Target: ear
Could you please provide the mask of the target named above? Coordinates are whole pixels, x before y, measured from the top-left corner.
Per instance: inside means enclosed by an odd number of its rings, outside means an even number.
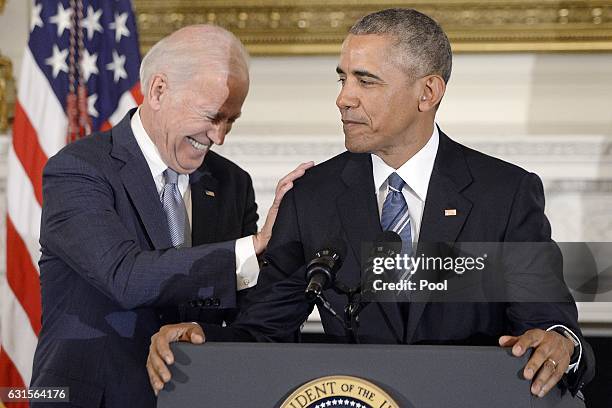
[[[165,96],[167,92],[167,79],[166,75],[162,74],[154,74],[149,83],[147,98],[147,103],[151,106],[152,110],[156,111],[160,109],[162,101]]]
[[[423,78],[423,86],[421,94],[419,96],[419,111],[426,112],[437,109],[437,107],[445,93],[446,85],[442,77],[438,75],[431,75]]]

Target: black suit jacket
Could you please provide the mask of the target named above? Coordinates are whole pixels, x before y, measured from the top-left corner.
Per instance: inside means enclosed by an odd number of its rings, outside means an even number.
[[[313,308],[305,300],[304,264],[333,238],[340,237],[348,244],[346,258],[336,278],[352,288],[360,282],[361,243],[374,241],[381,231],[370,155],[345,152],[315,167],[299,180],[283,200],[266,255],[269,265],[261,270],[258,286],[249,299],[251,303],[240,315],[230,330],[204,324],[208,340],[232,340],[285,341],[296,340],[295,334]],[[430,181],[421,226],[419,242],[547,242],[551,240],[551,229],[544,212],[544,198],[542,185],[539,177],[516,166],[488,156],[456,143],[440,131],[440,141]],[[360,314],[359,342],[368,343],[454,344],[496,345],[500,334],[518,335],[531,328],[547,328],[555,324],[565,324],[581,337],[575,303],[445,303],[418,302],[410,304],[408,318],[404,320],[398,303],[377,303],[369,306]],[[575,391],[594,374],[594,358],[589,346],[582,337],[584,353],[578,373],[569,378],[571,388]],[[326,334],[340,341],[346,341],[344,327],[325,310],[320,310],[322,322]],[[343,312],[346,297],[328,289],[324,294],[336,311]],[[444,209],[456,209],[457,216],[444,217]]]
[[[131,130],[130,121],[133,109],[119,124],[107,132],[95,134],[69,145],[48,161],[43,174],[43,203],[40,241],[43,252],[39,263],[42,298],[42,327],[34,360],[32,386],[69,386],[71,403],[85,407],[154,407],[155,401],[145,367],[150,338],[160,327],[161,319],[199,317],[206,321],[217,321],[236,306],[235,243],[231,241],[176,250],[172,248],[165,215],[150,170]],[[210,151],[202,167],[191,175],[194,244],[231,240],[255,232],[257,216],[250,176],[234,164]]]

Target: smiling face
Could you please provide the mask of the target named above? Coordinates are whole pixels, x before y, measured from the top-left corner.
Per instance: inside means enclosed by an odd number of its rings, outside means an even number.
[[[423,79],[414,79],[409,76],[396,57],[397,49],[393,44],[394,40],[391,36],[370,34],[368,35],[349,35],[343,45],[337,70],[342,87],[336,101],[342,117],[346,148],[352,152],[377,154],[387,162],[396,160],[387,158],[401,156],[403,161],[405,156],[413,154],[425,144],[431,134],[427,135],[428,128],[432,129],[434,116],[421,112],[419,105],[425,88]]]
[[[208,72],[191,78],[188,83],[178,87],[170,87],[164,75],[158,75],[153,78],[151,87],[152,95],[147,101],[149,106],[140,113],[144,114],[151,112],[150,121],[143,119],[143,124],[149,122],[150,126],[145,128],[156,146],[163,161],[171,168],[181,174],[189,174],[201,166],[205,156],[212,144],[222,145],[234,122],[241,115],[241,108],[248,92],[249,82],[243,75],[228,75],[231,69],[218,72]]]

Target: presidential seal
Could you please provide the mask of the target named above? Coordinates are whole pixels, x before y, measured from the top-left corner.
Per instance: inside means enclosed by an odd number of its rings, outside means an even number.
[[[325,408],[329,407],[338,408],[399,408],[398,404],[385,392],[381,388],[374,384],[361,378],[349,376],[328,376],[313,380],[301,386],[295,391],[282,403],[281,408]]]

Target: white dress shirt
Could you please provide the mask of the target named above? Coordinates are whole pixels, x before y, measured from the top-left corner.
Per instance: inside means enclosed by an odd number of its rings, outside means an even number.
[[[379,215],[381,215],[384,202],[389,190],[387,179],[394,171],[406,182],[402,192],[407,203],[410,216],[410,223],[413,243],[419,242],[418,240],[427,192],[439,143],[439,135],[437,126],[434,126],[434,130],[431,137],[424,147],[420,150],[411,158],[396,170],[385,163],[381,158],[374,154],[371,155],[372,159],[373,178],[378,205]]]
[[[424,147],[397,169],[391,167],[375,154],[371,154],[374,185],[378,203],[379,215],[381,215],[384,202],[389,191],[387,179],[395,171],[405,182],[402,192],[407,203],[411,220],[410,221],[413,244],[418,242],[427,192],[439,144],[439,134],[438,127],[434,123],[434,129],[431,137]],[[563,329],[572,337],[579,348],[579,353],[577,361],[569,366],[565,373],[577,370],[582,356],[582,346],[578,338],[570,329],[563,325],[553,325],[546,330]]]
[[[168,167],[162,159],[156,146],[146,132],[142,124],[140,117],[140,107],[131,118],[131,128],[139,147],[143,154],[148,165],[155,183],[160,198],[165,183],[164,172]],[[257,283],[259,272],[259,265],[257,260],[251,235],[236,240],[235,248],[236,260],[237,290],[240,290],[252,287]],[[191,194],[189,182],[189,175],[185,174],[180,174],[178,178],[178,186],[183,198],[188,217],[190,228],[192,224],[192,209]]]

